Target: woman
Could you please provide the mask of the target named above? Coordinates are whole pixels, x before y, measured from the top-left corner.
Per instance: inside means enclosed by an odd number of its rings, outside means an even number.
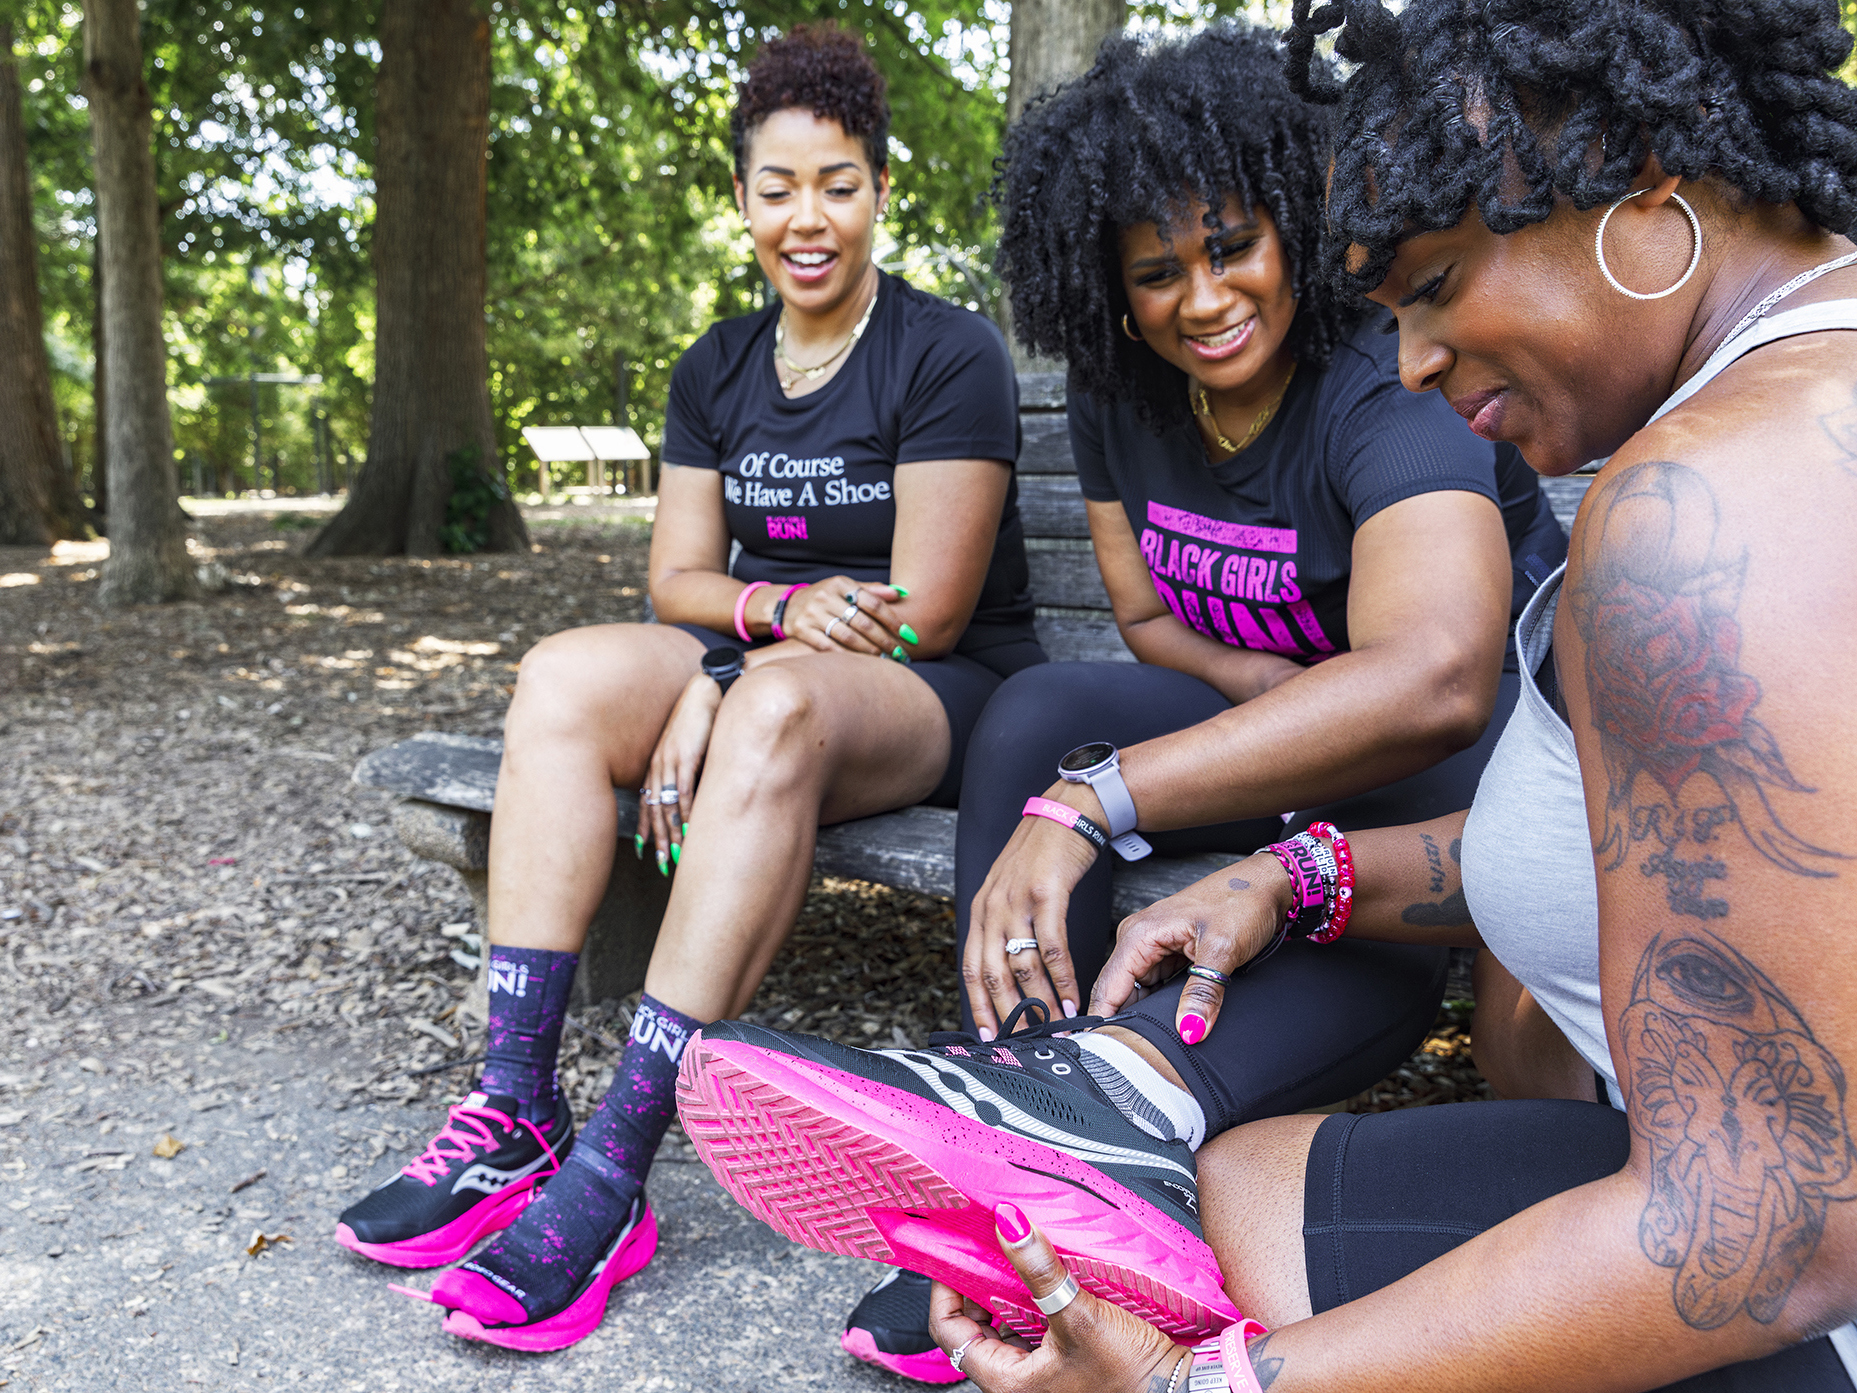
[[[714,327],[680,359],[673,376],[649,583],[659,625],[600,625],[550,637],[527,655],[507,720],[491,847],[489,1040],[483,1080],[419,1159],[343,1216],[337,1237],[352,1249],[396,1266],[435,1266],[462,1258],[486,1232],[509,1230],[433,1288],[451,1333],[520,1349],[561,1348],[599,1325],[611,1286],[649,1261],[657,1242],[642,1184],[673,1110],[672,1085],[683,1044],[701,1024],[745,1010],[806,893],[816,826],[921,802],[953,803],[966,737],[1001,678],[1043,657],[1035,642],[1011,472],[1017,446],[1016,386],[1002,340],[991,324],[878,271],[871,243],[889,193],[885,85],[856,38],[833,27],[801,28],[762,49],[740,87],[733,119],[736,197],[778,305]],[[615,838],[614,786],[640,785],[646,816],[633,847],[676,878],[629,1041],[609,1092],[577,1140],[553,1067],[578,951],[608,879]]]
[[[1142,836],[1164,854],[1249,851],[1281,834],[1288,809],[1358,827],[1402,823],[1464,807],[1518,689],[1504,662],[1506,626],[1519,601],[1564,555],[1565,541],[1534,476],[1513,449],[1476,439],[1441,400],[1407,395],[1397,382],[1396,341],[1321,282],[1316,261],[1327,141],[1324,114],[1289,91],[1275,34],[1224,23],[1184,40],[1111,38],[1088,75],[1029,109],[1009,134],[1000,178],[1001,258],[1019,333],[1033,349],[1068,361],[1070,434],[1099,568],[1122,635],[1139,663],[1053,663],[1014,676],[991,701],[970,748],[957,835],[957,895],[967,1027],[989,1040],[1022,996],[1075,1015],[1112,944],[1111,870],[1119,858],[1048,818],[1023,814],[1036,795],[1109,825],[1101,785],[1063,782],[1056,768],[1067,752],[1094,745],[1099,763],[1114,746]],[[1436,949],[1353,945],[1325,954],[1292,948],[1244,985],[1250,1066],[1222,1082],[1238,1119],[1327,1104],[1370,1086],[1406,1057],[1436,1017],[1446,956]],[[870,1295],[850,1319],[846,1345],[900,1372],[951,1374],[927,1338],[927,1282],[900,1278]]]
[[[1848,574],[1857,542],[1857,252],[1857,100],[1834,74],[1852,48],[1833,4],[1614,0],[1532,8],[1411,0],[1399,15],[1359,2],[1299,15],[1299,61],[1344,17],[1336,50],[1359,65],[1345,91],[1330,206],[1338,271],[1398,314],[1405,385],[1445,396],[1483,434],[1515,443],[1547,475],[1610,456],[1581,510],[1568,565],[1532,599],[1519,634],[1528,683],[1467,816],[1353,836],[1352,937],[1487,943],[1604,1088],[1606,1102],[1542,1098],[1349,1117],[1286,1117],[1234,1127],[1199,1155],[1199,1197],[1231,1300],[1274,1330],[1237,1326],[1191,1370],[1193,1389],[1484,1392],[1579,1388],[1847,1392],[1857,1271],[1857,1176],[1842,1062],[1857,1055],[1856,954],[1845,887],[1857,846],[1857,762],[1847,705],[1857,654],[1815,636],[1850,632],[1857,609]],[[1212,1105],[1195,1073],[1242,1066],[1220,1042],[1232,1016],[1217,981],[1281,933],[1295,880],[1274,856],[1256,856],[1129,921],[1094,1003],[1111,1010],[1182,956],[1204,970],[1125,1015],[1158,1071]],[[1005,1263],[1055,1333],[1035,1355],[996,1340],[951,1291],[938,1296],[936,1334],[985,1393],[1179,1387],[1187,1364],[1163,1332],[1087,1295],[1072,1302],[1054,1249],[1088,1255],[1075,1223],[1043,1197],[1052,1243],[1006,1208],[988,1265]],[[835,1143],[861,1155],[912,1145],[867,1102]],[[959,1188],[970,1199],[1015,1200],[1001,1165],[971,1163]],[[1178,1026],[1193,1014],[1213,1022],[1202,1046],[1184,1046]],[[1426,853],[1461,838],[1462,879]]]

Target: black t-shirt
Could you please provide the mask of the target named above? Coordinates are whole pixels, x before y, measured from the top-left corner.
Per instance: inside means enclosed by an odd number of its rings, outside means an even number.
[[[1276,652],[1308,665],[1349,649],[1346,613],[1354,533],[1375,513],[1405,499],[1435,490],[1464,490],[1499,503],[1518,570],[1534,555],[1550,570],[1566,555],[1566,539],[1540,490],[1538,477],[1510,444],[1494,445],[1474,435],[1438,393],[1412,394],[1399,383],[1396,337],[1379,333],[1385,316],[1375,314],[1340,348],[1326,370],[1298,369],[1277,415],[1250,447],[1224,462],[1209,464],[1197,427],[1189,422],[1158,437],[1139,421],[1131,404],[1102,407],[1081,392],[1069,396],[1069,428],[1081,489],[1091,501],[1122,501],[1159,596],[1185,625],[1235,646]],[[1518,607],[1534,588],[1517,577]]]
[[[1017,380],[1002,335],[987,319],[881,273],[876,305],[863,335],[830,383],[799,399],[784,396],[772,363],[778,304],[748,316],[718,322],[681,357],[673,372],[662,448],[666,463],[722,471],[726,522],[741,550],[731,570],[737,578],[787,585],[837,575],[888,583],[896,514],[892,483],[897,468],[915,462],[956,459],[998,459],[1010,471],[1018,455]],[[973,616],[955,651],[968,654],[1033,635],[1033,608],[1015,485],[1009,483],[990,566]]]

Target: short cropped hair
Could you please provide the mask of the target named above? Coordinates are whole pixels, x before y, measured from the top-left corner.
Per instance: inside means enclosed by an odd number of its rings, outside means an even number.
[[[1185,38],[1117,35],[1105,41],[1090,72],[1031,105],[1008,132],[993,191],[1002,218],[997,266],[1009,289],[1014,333],[1030,350],[1067,361],[1073,385],[1101,402],[1133,402],[1139,419],[1157,433],[1190,419],[1184,373],[1123,333],[1122,317],[1130,309],[1121,279],[1120,230],[1146,222],[1167,228],[1189,197],[1216,211],[1234,194],[1247,214],[1261,203],[1278,227],[1299,307],[1287,340],[1297,362],[1324,366],[1360,311],[1351,296],[1336,296],[1320,271],[1327,114],[1292,93],[1283,70],[1283,50],[1275,32],[1227,20]]]
[[[1379,286],[1402,238],[1458,225],[1473,203],[1491,230],[1503,235],[1548,218],[1561,197],[1583,210],[1624,196],[1654,152],[1665,171],[1689,180],[1718,179],[1745,201],[1796,205],[1818,227],[1847,234],[1857,220],[1857,94],[1835,75],[1853,47],[1834,0],[1411,0],[1397,16],[1376,0],[1342,0],[1311,11],[1310,0],[1297,0],[1289,40],[1291,80],[1313,100],[1339,104],[1327,271],[1359,291]],[[1335,53],[1359,65],[1343,86],[1314,52],[1318,36],[1339,27]]]
[[[831,22],[795,25],[786,35],[762,45],[737,88],[730,129],[736,178],[744,178],[748,139],[759,125],[778,111],[796,108],[810,111],[817,119],[836,121],[848,136],[862,141],[874,176],[887,167],[890,109],[886,97],[886,80],[870,58],[861,39]]]

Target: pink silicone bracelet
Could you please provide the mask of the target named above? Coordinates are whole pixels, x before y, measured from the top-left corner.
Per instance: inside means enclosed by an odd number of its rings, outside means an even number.
[[[746,628],[745,615],[746,607],[749,599],[758,589],[770,587],[771,583],[763,581],[756,581],[747,584],[739,594],[734,609],[734,628],[740,639],[745,643],[752,642],[752,637]]]
[[[1263,1393],[1248,1355],[1247,1345],[1249,1341],[1269,1333],[1266,1327],[1254,1319],[1246,1318],[1224,1329],[1219,1340],[1224,1373],[1230,1393]]]
[[[784,612],[782,607],[794,594],[803,589],[807,588],[808,583],[798,583],[788,587],[778,599],[775,608],[776,612]],[[774,622],[771,626],[773,637],[777,640],[784,641],[787,636],[780,624]],[[742,626],[738,622],[738,629]]]
[[[1035,796],[1028,799],[1022,811],[1022,816],[1036,816],[1046,818],[1074,830],[1077,820],[1081,815],[1078,810],[1041,796]]]

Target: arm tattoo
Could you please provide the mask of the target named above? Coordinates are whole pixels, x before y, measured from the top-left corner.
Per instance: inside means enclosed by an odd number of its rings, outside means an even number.
[[[1423,927],[1454,927],[1473,923],[1464,890],[1460,887],[1436,903],[1418,902],[1407,906],[1402,912],[1402,922]],[[1428,834],[1420,833],[1430,870],[1430,889],[1435,894],[1443,893],[1446,882],[1446,874],[1436,840]],[[1461,865],[1461,839],[1453,839],[1448,847],[1452,863]]]
[[[1713,492],[1700,474],[1676,463],[1646,461],[1624,471],[1609,492],[1579,583],[1569,593],[1573,620],[1586,646],[1586,678],[1609,786],[1598,852],[1608,873],[1622,866],[1638,843],[1646,844],[1641,874],[1664,877],[1670,911],[1707,920],[1727,916],[1728,902],[1704,893],[1728,874],[1727,863],[1707,850],[1683,854],[1692,846],[1705,849],[1726,824],[1734,824],[1759,854],[1791,873],[1819,877],[1836,874],[1818,862],[1847,858],[1801,839],[1782,823],[1770,800],[1772,790],[1811,793],[1790,771],[1775,738],[1752,713],[1762,699],[1761,685],[1739,667],[1741,632],[1735,616],[1747,557],[1718,546],[1719,514]],[[1698,777],[1708,791],[1701,799],[1681,796]],[[1606,532],[1616,524],[1627,537],[1608,544]]]
[[[1251,1342],[1246,1350],[1260,1389],[1269,1390],[1283,1370],[1285,1360],[1281,1357],[1271,1357],[1266,1354],[1266,1349],[1273,1335],[1267,1334]]]
[[[1672,1296],[1678,1315],[1694,1329],[1717,1329],[1743,1310],[1763,1325],[1774,1322],[1821,1239],[1829,1201],[1857,1198],[1857,1155],[1845,1115],[1845,1078],[1840,1065],[1773,982],[1721,939],[1699,928],[1678,937],[1653,939],[1637,967],[1630,1003],[1619,1017],[1631,1125],[1651,1153],[1651,1195],[1639,1222],[1640,1248],[1653,1263],[1676,1270]]]

